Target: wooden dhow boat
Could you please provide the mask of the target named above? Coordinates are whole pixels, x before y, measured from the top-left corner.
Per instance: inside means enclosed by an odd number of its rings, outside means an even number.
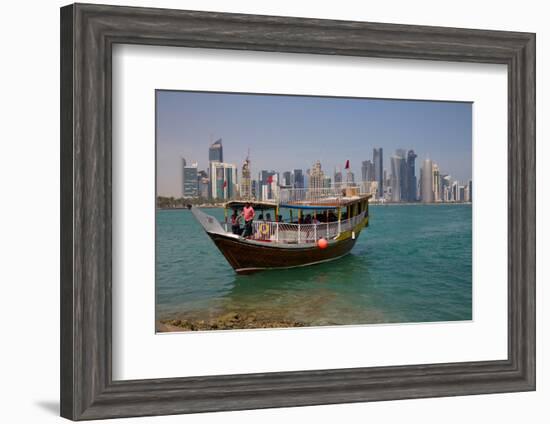
[[[225,205],[225,219],[221,222],[197,208],[190,205],[188,207],[214,243],[237,273],[244,274],[265,270],[299,267],[322,263],[343,257],[350,252],[361,232],[368,225],[369,215],[368,201],[371,195],[360,192],[359,187],[298,189],[279,189],[276,199],[267,201],[241,200],[228,201]],[[252,224],[252,235],[244,237],[228,223],[228,211],[237,210],[239,214],[248,202],[255,209],[255,218]],[[273,219],[264,219],[270,214],[266,211],[273,211]],[[280,214],[286,212],[286,219]]]

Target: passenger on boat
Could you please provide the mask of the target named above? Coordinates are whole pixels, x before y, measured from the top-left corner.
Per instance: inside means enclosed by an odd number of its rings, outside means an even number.
[[[231,216],[231,223],[233,235],[234,234],[241,235],[242,231],[240,224],[241,217],[242,216],[238,215],[237,209],[234,209],[233,213]]]
[[[312,223],[315,224],[319,224],[320,222],[318,218],[317,219],[317,215],[314,215]]]
[[[259,221],[264,221],[264,217],[263,214],[260,214],[258,218]]]
[[[253,208],[249,202],[248,201],[243,209],[243,210],[242,214],[244,218],[245,222],[244,230],[242,234],[243,237],[248,237],[252,236],[253,232],[252,225],[255,214],[255,212]]]
[[[272,214],[268,213],[266,215],[266,221],[270,222],[271,220],[271,215]]]
[[[307,214],[305,220],[304,219],[304,224],[310,224],[312,223],[312,219],[311,214]]]

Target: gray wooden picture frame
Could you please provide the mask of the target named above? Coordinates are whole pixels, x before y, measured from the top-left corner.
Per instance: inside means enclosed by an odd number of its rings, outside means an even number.
[[[535,390],[535,34],[529,33],[493,31],[204,12],[75,4],[61,9],[61,416],[76,420],[281,407]],[[112,48],[115,43],[231,49],[318,54],[505,64],[508,74],[508,360],[341,369],[123,381],[113,381],[111,377],[112,194],[111,95]]]

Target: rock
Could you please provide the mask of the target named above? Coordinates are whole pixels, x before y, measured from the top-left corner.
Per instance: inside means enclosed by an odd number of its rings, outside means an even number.
[[[199,320],[171,319],[160,320],[160,323],[183,330],[192,331],[217,330],[243,329],[266,328],[279,328],[304,327],[307,325],[301,322],[283,319],[279,317],[273,317],[268,315],[264,316],[259,316],[254,312],[240,313],[232,311],[207,321],[203,319]]]
[[[240,317],[240,316],[238,313],[234,312],[230,312],[224,315],[219,318],[220,321],[228,321],[226,322],[234,321],[238,321]]]

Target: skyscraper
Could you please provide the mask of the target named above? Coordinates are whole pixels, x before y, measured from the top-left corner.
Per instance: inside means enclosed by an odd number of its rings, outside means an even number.
[[[464,202],[465,200],[465,186],[459,185],[458,190],[458,201]]]
[[[208,199],[209,197],[209,180],[207,172],[203,170],[201,170],[198,174],[198,185],[199,197],[203,198],[204,199]]]
[[[237,168],[237,166],[230,164],[224,164],[224,199],[232,199],[236,197],[238,193],[235,191],[238,191]]]
[[[378,195],[381,199],[384,195],[383,166],[383,148],[374,148],[373,151],[374,176],[376,181],[378,181]]]
[[[258,182],[257,180],[252,180],[251,185],[251,194],[253,199],[259,199],[259,195]]]
[[[236,197],[236,187],[238,187],[237,174],[237,165],[218,162],[210,162],[210,175],[211,197],[213,199],[230,199]]]
[[[185,168],[187,163],[185,158],[183,157],[181,157],[181,172],[182,170],[181,177],[181,191],[182,197],[184,196],[185,186]]]
[[[335,168],[334,177],[334,184],[337,186],[341,185],[342,181],[342,173],[340,170],[336,170]]]
[[[209,162],[223,162],[223,151],[222,140],[221,138],[210,145],[209,150]]]
[[[406,171],[406,176],[407,184],[406,182],[407,189],[406,200],[411,202],[417,200],[417,182],[415,172],[415,160],[417,156],[413,150],[409,150],[407,154]]]
[[[286,187],[290,187],[292,185],[291,180],[291,172],[289,171],[284,171],[282,177],[282,182],[281,180],[282,185]]]
[[[367,172],[368,162],[371,162],[367,160],[366,161],[362,161],[361,170],[361,181],[367,181]]]
[[[266,182],[262,186],[262,200],[272,200],[277,198],[279,193],[279,182],[278,180],[279,174],[272,171],[267,178]]]
[[[401,149],[396,149],[396,153],[395,155],[399,157],[404,158],[406,157],[406,149],[403,149],[399,148]]]
[[[444,202],[449,202],[451,199],[451,178],[449,175],[445,174],[441,174],[440,179],[440,184],[441,200]]]
[[[240,195],[241,199],[252,199],[251,171],[250,166],[250,161],[248,157],[247,157],[244,162],[242,166],[241,176]]]
[[[439,168],[437,164],[433,164],[433,183],[432,181],[433,193],[434,197],[433,201],[438,202],[442,201],[441,200],[441,192],[440,173]]]
[[[183,167],[182,172],[182,198],[198,198],[199,194],[198,163],[193,163],[187,167],[186,163],[186,159],[182,158],[182,163]]]
[[[318,189],[323,188],[323,185],[324,173],[323,173],[320,161],[317,160],[314,164],[310,172],[309,184],[308,187],[312,189]]]
[[[272,184],[268,182],[269,180],[273,181],[273,176],[277,176],[276,180],[278,181],[278,175],[274,170],[269,171],[265,170],[261,170],[259,174],[258,183],[259,195],[261,196],[261,200],[266,200],[272,198]]]
[[[220,138],[209,146],[209,160],[208,175],[209,183],[208,191],[210,199],[214,199],[213,193],[218,193],[218,190],[214,187],[216,176],[212,172],[213,169],[212,164],[215,163],[223,163],[223,152],[222,139]]]
[[[294,179],[294,188],[303,188],[305,187],[304,182],[304,177],[302,169],[294,169],[293,173]]]
[[[408,193],[409,189],[408,187],[407,170],[406,153],[406,149],[396,149],[396,156],[400,159],[399,164],[399,168],[398,183],[400,190],[400,196],[399,201],[408,200]]]
[[[367,160],[362,162],[361,173],[362,180],[360,180],[364,182],[367,181],[373,181],[375,180],[374,165],[370,160]]]
[[[455,202],[459,200],[459,186],[458,181],[454,181],[451,186],[451,201],[455,201]]]
[[[403,165],[405,161],[404,157],[396,156],[391,156],[391,174],[392,172],[391,181],[391,200],[395,202],[401,201],[402,195]]]
[[[422,168],[421,181],[421,188],[422,202],[428,203],[432,203],[434,201],[433,184],[433,164],[430,159],[426,159],[423,164]]]

